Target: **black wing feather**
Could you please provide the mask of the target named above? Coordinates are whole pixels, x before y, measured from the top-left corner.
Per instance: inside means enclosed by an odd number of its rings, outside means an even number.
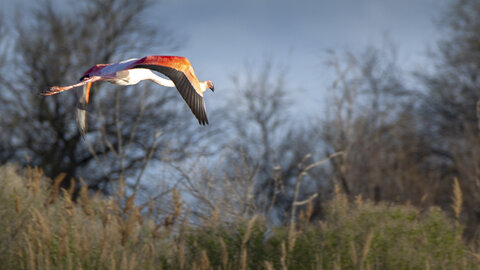
[[[198,120],[200,125],[204,125],[208,124],[208,121],[206,113],[206,109],[203,97],[197,93],[194,87],[193,87],[184,73],[175,69],[163,66],[153,65],[138,65],[134,68],[145,68],[157,71],[163,74],[173,81],[177,89],[183,98],[186,102],[192,112]]]

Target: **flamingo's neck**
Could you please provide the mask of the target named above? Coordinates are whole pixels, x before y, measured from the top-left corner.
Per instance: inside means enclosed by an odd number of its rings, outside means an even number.
[[[208,88],[207,81],[201,81],[199,82],[202,93],[206,91]]]

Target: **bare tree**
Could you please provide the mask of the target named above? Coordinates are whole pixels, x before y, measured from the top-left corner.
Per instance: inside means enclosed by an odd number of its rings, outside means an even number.
[[[7,119],[0,117],[0,127],[2,127],[0,130],[0,164],[5,163],[12,158],[14,151],[11,145],[7,143],[9,139],[9,134],[5,131],[6,123]],[[0,60],[3,64],[7,62],[7,58],[11,49],[11,44],[9,44],[7,37],[6,39],[7,33],[5,23],[0,13]],[[0,92],[6,92],[7,83],[0,77]],[[0,74],[5,74],[9,72],[5,65],[0,65]]]
[[[111,62],[129,57],[175,49],[179,44],[169,30],[144,23],[142,17],[153,3],[147,0],[134,1],[120,0],[90,0],[81,2],[72,2],[69,9],[60,11],[48,0],[16,20],[11,35],[15,37],[14,50],[15,55],[6,65],[17,67],[11,72],[1,76],[5,91],[0,94],[2,120],[1,125],[3,136],[2,147],[8,151],[8,160],[25,162],[24,156],[29,155],[31,164],[40,166],[51,178],[63,172],[67,173],[67,177],[84,177],[91,188],[108,191],[108,182],[126,177],[139,177],[148,160],[178,160],[184,158],[196,137],[187,135],[196,126],[189,126],[190,121],[178,121],[184,117],[176,91],[165,90],[145,84],[125,89],[102,83],[96,85],[91,97],[87,143],[83,141],[75,126],[74,111],[76,100],[73,92],[49,97],[38,97],[39,92],[53,85],[62,85],[78,80],[81,73],[94,64]]]
[[[431,147],[427,138],[420,132],[421,118],[415,113],[421,101],[414,96],[415,92],[407,89],[403,84],[402,71],[397,67],[395,50],[388,44],[382,49],[370,48],[358,53],[333,54],[329,63],[336,72],[338,79],[333,83],[327,107],[326,118],[322,125],[322,137],[328,153],[345,151],[343,158],[332,160],[331,177],[343,188],[344,192],[352,197],[358,195],[377,201],[381,200],[408,201],[419,204],[428,198],[432,202],[438,192],[436,178],[439,174],[432,170],[430,161]]]
[[[480,126],[480,109],[479,105],[480,95],[480,2],[472,0],[454,0],[447,7],[440,17],[440,29],[445,36],[438,44],[438,50],[431,54],[435,67],[433,72],[418,71],[417,75],[423,80],[425,88],[421,113],[423,117],[423,127],[422,132],[427,135],[434,150],[430,158],[436,161],[438,170],[442,172],[441,179],[445,186],[443,195],[437,199],[447,210],[450,203],[451,185],[453,178],[457,177],[464,193],[464,217],[467,221],[469,233],[475,232],[480,220],[480,201],[478,197],[480,190],[480,142],[479,138]]]
[[[197,174],[195,179],[190,173],[194,171],[189,165],[188,170],[180,169],[186,180],[186,189],[198,199],[196,205],[210,211],[197,211],[205,214],[214,211],[223,211],[221,217],[244,217],[259,213],[267,214],[274,222],[289,222],[291,208],[295,199],[302,200],[316,192],[321,181],[314,178],[317,169],[310,169],[308,174],[302,175],[305,179],[295,196],[296,183],[305,168],[316,161],[322,159],[318,146],[319,139],[314,129],[310,129],[306,123],[294,122],[289,117],[290,101],[288,85],[284,81],[286,70],[281,67],[277,69],[271,61],[267,61],[256,69],[248,65],[244,72],[240,72],[232,80],[235,95],[230,97],[223,110],[226,120],[224,124],[223,147],[218,162]],[[216,209],[219,204],[223,209]]]

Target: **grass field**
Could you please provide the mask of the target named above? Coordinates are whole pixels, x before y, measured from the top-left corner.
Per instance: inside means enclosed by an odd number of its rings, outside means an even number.
[[[178,196],[165,212],[172,213],[161,222],[155,221],[147,206],[143,209],[133,204],[133,198],[88,196],[85,187],[80,193],[77,204],[71,201],[71,191],[58,189],[61,176],[50,186],[51,181],[45,178],[38,169],[30,168],[21,171],[14,166],[2,166],[0,170],[0,269],[7,269],[477,269],[480,262],[480,253],[465,242],[462,236],[462,226],[454,219],[448,218],[442,210],[435,208],[421,210],[411,206],[382,203],[376,204],[357,198],[351,202],[338,191],[333,199],[325,204],[325,217],[322,221],[309,222],[311,207],[300,213],[295,224],[281,227],[269,225],[262,216],[253,216],[249,219],[226,223],[220,217],[213,215],[208,224],[193,224],[188,219],[188,209],[184,209]],[[457,214],[461,211],[461,191],[457,190],[455,197]]]

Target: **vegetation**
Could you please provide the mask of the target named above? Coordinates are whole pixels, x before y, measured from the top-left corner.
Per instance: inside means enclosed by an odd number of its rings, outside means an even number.
[[[443,37],[430,55],[433,66],[430,70],[407,71],[400,68],[395,47],[387,38],[384,44],[351,51],[331,51],[326,66],[338,76],[328,89],[312,89],[326,94],[323,113],[312,113],[307,120],[299,121],[292,112],[292,86],[284,79],[289,71],[272,59],[248,67],[231,78],[233,96],[224,98],[208,113],[212,123],[207,129],[192,125],[194,119],[174,91],[156,91],[149,83],[123,88],[99,83],[92,93],[88,114],[90,126],[84,141],[74,125],[74,93],[45,98],[37,95],[46,87],[76,80],[75,74],[99,62],[110,62],[146,54],[168,54],[182,44],[168,29],[146,24],[142,17],[156,1],[102,0],[74,1],[62,11],[47,0],[17,15],[14,22],[0,21],[0,172],[0,268],[13,269],[470,269],[479,266],[480,184],[480,90],[480,3],[476,0],[452,0],[441,16]],[[13,66],[18,67],[13,73],[7,70]]]
[[[227,224],[220,222],[214,214],[208,221],[200,224],[192,224],[186,218],[189,214],[177,192],[172,190],[173,205],[165,206],[169,216],[159,223],[151,215],[153,209],[148,204],[144,207],[133,204],[133,196],[104,197],[100,195],[88,196],[86,186],[82,187],[79,202],[75,204],[71,200],[71,190],[59,189],[60,181],[64,180],[62,176],[52,181],[46,178],[38,168],[28,168],[23,170],[11,165],[0,166],[0,202],[2,206],[0,213],[0,260],[4,269],[464,269],[475,268],[480,262],[480,253],[468,247],[462,239],[462,226],[455,220],[447,218],[442,210],[435,207],[422,211],[412,206],[383,203],[375,204],[357,197],[352,203],[338,188],[333,199],[325,203],[326,218],[317,222],[308,222],[312,212],[312,203],[300,214],[294,226],[271,226],[262,217],[256,215],[249,219],[239,219]]]

